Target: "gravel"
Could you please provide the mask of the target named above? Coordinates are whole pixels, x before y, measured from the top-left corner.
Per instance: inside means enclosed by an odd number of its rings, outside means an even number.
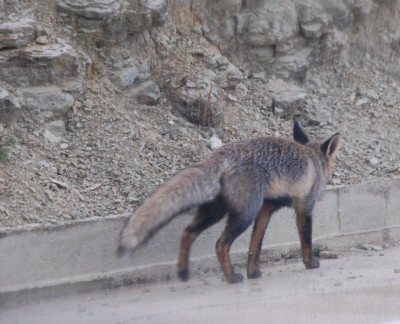
[[[0,135],[4,138],[11,135],[16,142],[8,148],[8,158],[0,163],[0,227],[16,227],[28,224],[62,223],[70,220],[127,213],[133,211],[154,189],[179,170],[200,160],[209,154],[219,140],[226,142],[261,136],[291,137],[293,118],[297,118],[311,138],[325,140],[337,132],[343,133],[344,144],[336,161],[332,181],[332,185],[344,185],[400,176],[400,131],[400,85],[388,77],[367,69],[362,70],[339,63],[335,67],[325,66],[309,71],[302,87],[307,95],[299,106],[289,109],[273,109],[271,97],[267,89],[268,75],[265,80],[248,75],[234,88],[225,88],[225,95],[230,99],[224,115],[224,123],[216,128],[199,126],[189,122],[176,112],[171,105],[166,88],[162,87],[158,104],[151,106],[140,104],[116,90],[108,79],[100,72],[97,79],[86,83],[84,96],[74,103],[74,107],[69,110],[65,131],[52,132],[34,124],[27,114],[22,114],[14,126],[8,129],[0,128]],[[184,40],[174,45],[169,44],[169,53],[173,53],[173,46],[183,46]],[[193,58],[188,64],[193,65]]]

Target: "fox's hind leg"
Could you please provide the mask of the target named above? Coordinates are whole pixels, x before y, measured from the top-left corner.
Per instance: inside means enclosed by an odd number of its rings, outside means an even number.
[[[198,211],[194,219],[190,225],[186,227],[181,237],[181,241],[178,265],[178,274],[179,278],[183,281],[187,281],[189,277],[189,272],[188,268],[189,258],[191,246],[200,233],[209,227],[213,225],[223,218],[227,212],[227,209],[221,197],[217,197],[214,201],[205,204],[199,207]]]
[[[252,279],[261,277],[262,273],[259,269],[259,255],[261,248],[264,235],[269,222],[272,215],[279,207],[274,204],[265,202],[264,203],[257,216],[253,229],[248,255],[247,278]]]
[[[253,221],[257,215],[257,211],[260,209],[262,201],[259,203],[255,203],[253,208],[248,209],[245,213],[240,214],[230,213],[226,227],[224,231],[220,237],[217,241],[216,246],[216,253],[227,281],[230,283],[238,283],[243,281],[243,277],[240,273],[235,273],[232,266],[229,255],[229,251],[231,246],[235,239],[245,231]]]
[[[262,273],[259,269],[259,255],[261,250],[263,238],[267,227],[271,218],[272,214],[281,208],[286,206],[288,207],[292,205],[292,199],[289,197],[279,197],[281,198],[267,199],[264,200],[263,205],[258,213],[253,229],[249,250],[248,256],[247,277],[250,279],[257,278],[261,277]]]
[[[313,256],[312,245],[312,214],[303,208],[299,206],[295,206],[296,214],[296,220],[301,246],[303,261],[306,267],[306,269],[310,269],[317,268],[320,266],[318,259]]]
[[[243,281],[243,275],[234,272],[229,256],[229,251],[234,240],[246,230],[256,217],[263,204],[265,188],[263,184],[263,173],[259,170],[252,167],[247,167],[241,165],[241,167],[236,168],[234,172],[225,174],[221,182],[221,189],[224,200],[228,208],[229,214],[227,224],[222,234],[216,243],[216,253],[226,278],[229,283],[237,283]],[[254,179],[257,179],[256,183]]]

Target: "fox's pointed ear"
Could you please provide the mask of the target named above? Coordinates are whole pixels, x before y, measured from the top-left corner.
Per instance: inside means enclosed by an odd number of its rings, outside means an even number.
[[[341,135],[338,133],[334,135],[320,146],[322,151],[325,155],[328,158],[333,160],[337,154],[341,145],[342,140],[341,139]]]
[[[301,143],[301,144],[305,144],[310,141],[308,137],[301,128],[297,121],[294,121],[293,133],[293,137],[295,141]]]

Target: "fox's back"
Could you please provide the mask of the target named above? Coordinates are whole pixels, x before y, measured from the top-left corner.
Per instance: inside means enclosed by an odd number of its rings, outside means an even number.
[[[321,173],[318,158],[311,147],[306,146],[293,141],[279,138],[269,137],[261,137],[263,138],[252,139],[226,144],[210,156],[211,160],[216,159],[223,162],[223,167],[225,171],[224,179],[235,179],[235,181],[227,181],[232,185],[237,186],[236,190],[242,191],[238,188],[252,187],[257,186],[264,191],[267,198],[277,198],[285,196],[296,197],[302,197],[308,195],[314,186],[319,183]]]
[[[304,172],[312,157],[312,150],[304,145],[299,144],[293,141],[279,138],[269,137],[263,137],[261,138],[245,140],[227,144],[222,147],[213,153],[220,158],[222,158],[234,166],[248,166],[260,168],[267,172],[273,172],[282,173],[282,175],[290,175],[294,177],[300,172]]]

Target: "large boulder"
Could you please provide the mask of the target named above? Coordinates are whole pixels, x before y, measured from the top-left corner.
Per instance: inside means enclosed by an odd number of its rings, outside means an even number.
[[[90,19],[100,19],[102,20],[114,17],[120,14],[121,5],[119,0],[58,0],[58,7],[59,11],[67,13],[73,15]]]
[[[44,87],[41,87],[35,87],[23,88],[22,91],[24,98],[24,102],[23,106],[30,111],[32,115],[42,115],[42,117],[50,119],[55,118],[62,118],[66,113],[72,107],[74,103],[74,97],[67,93],[62,91],[59,87],[55,86],[48,86]]]
[[[57,6],[59,14],[62,19],[65,26],[71,26],[80,33],[86,34],[91,36],[94,43],[99,46],[103,46],[108,44],[117,43],[125,39],[127,34],[123,22],[123,15],[121,9],[121,2],[117,0],[59,0]]]
[[[8,91],[4,88],[0,87],[0,123],[7,125],[12,122],[12,121],[21,107],[21,105],[18,99]]]
[[[283,42],[293,37],[300,32],[297,17],[297,13],[293,2],[288,0],[278,1],[271,0],[269,1],[264,1],[263,6],[254,12],[250,18],[249,16],[248,26],[244,36],[245,38],[245,42],[251,47],[261,47],[274,45],[278,43]]]
[[[307,96],[307,94],[304,89],[294,84],[278,79],[276,80],[269,80],[266,86],[270,96],[273,98],[276,107],[287,110],[287,111],[291,111],[297,108],[303,101]]]
[[[76,93],[82,92],[82,83],[81,64],[78,55],[72,47],[66,44],[57,44],[39,45],[35,45],[19,50],[0,51],[0,73],[2,81],[16,87],[33,87],[51,85],[56,85],[63,90]]]
[[[18,48],[26,46],[35,39],[37,31],[36,24],[35,20],[30,18],[24,17],[19,19],[14,19],[6,22],[0,23],[0,49],[7,48]]]
[[[148,28],[162,26],[168,19],[168,8],[166,0],[129,0],[123,2],[119,0],[59,0],[57,6],[59,14],[66,26],[72,26],[72,30],[76,30],[80,34],[89,35],[97,46],[105,46],[123,41],[127,36],[136,34]]]
[[[177,87],[173,84],[170,94],[172,98],[172,103],[176,110],[191,122],[205,126],[215,126],[220,124],[223,119],[223,111],[227,103],[224,100],[218,86],[213,81],[196,75],[195,77],[185,80],[181,80],[181,85]]]
[[[125,24],[127,28],[129,34],[134,34],[146,28],[153,27],[158,27],[164,25],[169,18],[167,0],[129,0],[127,3],[127,7],[124,11],[125,19]]]
[[[211,55],[205,58],[206,73],[209,78],[222,88],[233,88],[242,81],[243,75],[241,71],[229,61],[226,57],[222,56]]]

